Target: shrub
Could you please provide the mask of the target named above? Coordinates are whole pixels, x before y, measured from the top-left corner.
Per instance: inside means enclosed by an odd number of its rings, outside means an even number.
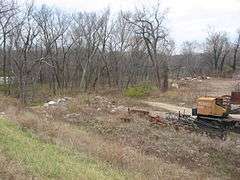
[[[140,85],[131,87],[128,87],[128,88],[124,90],[124,95],[128,97],[142,97],[148,95],[152,89],[153,88],[149,85],[145,84],[144,85]]]
[[[5,85],[1,84],[0,87],[0,92],[5,92],[9,91],[9,88],[11,88],[7,85]]]

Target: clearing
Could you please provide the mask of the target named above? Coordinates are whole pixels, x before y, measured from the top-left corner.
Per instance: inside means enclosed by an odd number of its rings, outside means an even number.
[[[146,115],[139,113],[129,113],[128,108],[132,110],[137,109],[149,111],[158,114],[162,119],[165,111],[177,111],[185,109],[186,114],[190,109],[178,106],[183,103],[194,104],[194,100],[187,99],[189,94],[182,92],[189,92],[190,85],[181,89],[174,89],[164,94],[160,94],[157,100],[155,92],[143,100],[126,98],[119,95],[113,97],[110,93],[100,94],[82,94],[74,97],[56,98],[54,102],[45,105],[23,108],[13,99],[1,97],[0,140],[0,177],[5,179],[117,179],[237,179],[240,175],[240,140],[238,136],[231,135],[224,141],[218,138],[212,138],[183,129],[179,129],[169,126],[162,126],[150,121]],[[177,93],[181,93],[181,98],[175,99]],[[192,97],[197,96],[195,93]]]

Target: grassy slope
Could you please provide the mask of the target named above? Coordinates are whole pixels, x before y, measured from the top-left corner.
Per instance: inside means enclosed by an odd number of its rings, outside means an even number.
[[[30,133],[23,131],[15,125],[3,119],[0,119],[0,149],[8,156],[22,163],[27,170],[33,175],[45,178],[56,178],[60,177],[64,179],[126,179],[123,174],[117,171],[113,170],[109,167],[103,164],[90,159],[83,154],[75,153],[67,149],[60,148],[59,146],[54,145],[45,143],[40,140],[36,138]]]

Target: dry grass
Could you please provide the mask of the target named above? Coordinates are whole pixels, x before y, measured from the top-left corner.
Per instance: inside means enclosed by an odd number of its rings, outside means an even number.
[[[2,152],[0,152],[0,179],[9,179],[26,180],[30,179],[29,180],[34,178],[35,179],[39,179],[36,177],[34,177],[30,175],[26,171],[20,164],[20,163],[10,159],[11,158],[6,157],[4,153]]]
[[[151,125],[146,119],[138,117],[134,117],[134,120],[129,123],[124,123],[119,120],[116,115],[97,112],[96,109],[91,109],[91,105],[85,109],[83,104],[80,109],[74,109],[78,112],[82,112],[81,117],[75,121],[74,125],[83,127],[89,131],[93,132],[113,141],[129,146],[133,147],[138,151],[145,154],[159,158],[164,162],[172,164],[176,163],[182,167],[186,167],[191,170],[199,172],[204,177],[208,177],[209,173],[217,177],[229,177],[233,178],[240,175],[240,171],[236,166],[239,162],[238,158],[240,154],[238,153],[240,145],[238,140],[235,138],[231,138],[226,141],[223,141],[219,139],[213,139],[201,135],[191,134],[183,131],[177,132],[173,129],[169,128],[163,129],[159,126]],[[66,121],[60,117],[56,118],[56,120]],[[144,166],[139,169],[144,169]]]
[[[111,165],[114,168],[126,171],[133,175],[137,179],[232,179],[236,179],[240,174],[240,169],[238,169],[240,154],[240,143],[237,137],[232,137],[224,141],[194,134],[190,134],[184,131],[179,132],[169,128],[164,128],[151,124],[143,117],[133,116],[131,121],[128,124],[123,122],[118,118],[125,114],[119,113],[113,114],[109,113],[109,103],[102,103],[92,95],[83,95],[75,98],[66,106],[46,109],[42,108],[20,109],[18,107],[12,106],[5,111],[11,119],[18,123],[25,130],[30,130],[40,138],[49,143],[57,144],[58,146],[71,147],[74,151],[83,152],[94,158]],[[77,117],[66,118],[66,115],[77,113]],[[108,100],[118,105],[122,103],[115,99]],[[97,107],[101,107],[101,111],[97,111]]]
[[[33,134],[28,131],[24,131],[14,124],[2,118],[0,120],[0,149],[5,151],[4,152],[7,156],[16,160],[21,163],[22,166],[28,170],[30,174],[42,177],[42,179],[60,179],[58,178],[67,179],[93,179],[91,180],[100,179],[126,179],[127,177],[131,178],[131,176],[121,171],[115,170],[105,164],[95,160],[95,159],[89,157],[84,153],[80,153],[72,150],[66,147],[44,142]]]
[[[179,178],[181,177],[189,179],[192,177],[199,177],[199,174],[192,172],[173,163],[168,164],[160,159],[153,156],[148,156],[133,147],[129,146],[100,137],[96,134],[82,130],[73,126],[63,122],[59,122],[60,118],[56,119],[56,115],[54,118],[46,119],[41,118],[37,115],[31,112],[24,112],[15,117],[10,118],[17,120],[18,123],[25,128],[30,129],[34,132],[40,137],[46,141],[57,144],[61,146],[66,146],[71,147],[79,152],[87,152],[89,156],[94,157],[100,160],[110,164],[114,167],[118,167],[120,169],[126,170],[131,173],[135,172],[135,176],[140,175],[141,179],[145,179],[174,178]]]

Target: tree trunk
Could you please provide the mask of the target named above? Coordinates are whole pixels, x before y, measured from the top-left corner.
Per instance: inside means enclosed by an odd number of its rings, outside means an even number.
[[[168,84],[169,72],[168,65],[166,61],[164,61],[163,64],[163,82],[162,89],[161,87],[162,92],[166,92],[168,90],[169,82]]]
[[[240,35],[239,33],[238,41],[236,46],[234,50],[234,55],[233,64],[232,69],[233,67],[233,73],[235,73],[236,69],[237,59],[237,55],[240,44]]]

